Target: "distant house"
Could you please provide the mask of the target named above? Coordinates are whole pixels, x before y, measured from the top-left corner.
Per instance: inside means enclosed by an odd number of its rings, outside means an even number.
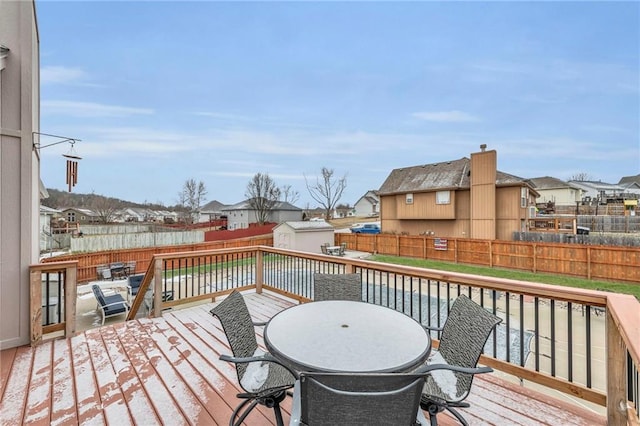
[[[251,225],[257,223],[257,212],[250,204],[250,200],[245,200],[241,202],[221,209],[222,212],[227,215],[228,229],[231,230],[247,228]],[[274,223],[280,223],[288,221],[298,221],[302,220],[303,210],[287,202],[278,201],[268,215],[267,222]]]
[[[136,208],[132,207],[128,207],[118,212],[118,214],[124,222],[146,222],[147,212],[145,209]]]
[[[374,217],[379,215],[380,200],[378,194],[378,190],[369,190],[356,202],[354,206],[355,216],[362,217]]]
[[[471,154],[469,158],[404,168],[393,170],[379,189],[381,227],[383,232],[404,233],[415,235],[427,233],[443,237],[461,237],[485,239],[512,239],[513,231],[527,230],[527,219],[535,214],[535,201],[538,194],[526,180],[497,170],[497,154],[495,150],[487,150],[481,145],[481,152]]]
[[[635,183],[639,186],[640,186],[640,174],[633,176],[626,176],[621,178],[619,182],[619,185],[625,186],[630,184]]]
[[[537,203],[553,203],[558,206],[565,205],[570,205],[575,206],[577,202],[581,202],[583,198],[583,189],[575,185],[553,177],[546,176],[529,179],[539,194],[537,201]]]
[[[640,185],[635,182],[626,182],[622,184],[615,184],[598,181],[582,181],[572,180],[568,182],[580,188],[584,191],[584,201],[596,201],[602,204],[606,204],[608,200],[612,200],[630,198],[637,199],[640,194]]]
[[[89,209],[81,208],[67,208],[61,210],[61,215],[67,222],[71,223],[86,224],[90,224],[99,223],[100,219],[99,214]]]
[[[52,232],[51,227],[51,223],[53,219],[61,214],[60,210],[52,208],[42,205],[40,205],[40,213],[39,217],[40,229],[40,252],[51,248],[51,238]]]
[[[333,219],[342,218],[352,217],[356,216],[355,210],[354,208],[347,205],[348,206],[339,206],[335,208],[334,209],[332,216]]]
[[[209,222],[213,220],[219,219],[225,214],[222,210],[223,208],[228,206],[216,200],[213,200],[201,207],[199,217],[199,222]]]
[[[321,245],[327,243],[334,246],[334,228],[326,222],[322,221],[289,221],[277,225],[273,230],[273,243],[274,247],[317,253],[321,253]]]

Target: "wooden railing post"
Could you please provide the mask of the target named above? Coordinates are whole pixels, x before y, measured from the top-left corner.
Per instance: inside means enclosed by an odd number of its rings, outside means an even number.
[[[77,290],[77,261],[74,267],[67,267],[65,271],[64,290],[65,303],[64,307],[65,317],[65,336],[70,337],[75,334],[76,326],[76,312]]]
[[[30,275],[30,337],[31,346],[35,346],[41,343],[42,339],[42,272],[38,269],[34,270],[31,270]]]
[[[262,293],[263,277],[263,253],[260,249],[256,252],[255,275],[256,293],[260,294]]]
[[[163,287],[162,276],[162,272],[163,260],[159,258],[155,259],[154,272],[154,299],[153,303],[152,316],[155,317],[160,317],[162,310]]]
[[[625,391],[626,383],[626,346],[621,336],[615,321],[612,316],[611,310],[607,308],[606,315],[607,367],[607,423],[609,426],[618,425],[626,425],[627,420],[626,411],[626,395]]]

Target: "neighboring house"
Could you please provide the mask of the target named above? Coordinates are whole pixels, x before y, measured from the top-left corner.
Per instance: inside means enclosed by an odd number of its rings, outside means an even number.
[[[124,208],[117,213],[124,222],[144,222],[146,213],[138,209],[132,208]]]
[[[177,223],[179,218],[179,216],[177,212],[165,210],[159,210],[161,211],[157,211],[159,217],[159,221],[165,223]]]
[[[640,174],[633,176],[626,176],[621,178],[619,182],[619,185],[626,186],[626,185],[635,183],[636,184],[640,187]]]
[[[378,191],[374,190],[369,190],[356,202],[354,206],[355,216],[362,217],[375,217],[379,215],[380,200],[378,195]]]
[[[583,199],[583,190],[577,186],[553,177],[546,176],[529,179],[535,189],[539,194],[537,201],[537,203],[553,203],[558,206],[565,205],[570,205],[574,206]]]
[[[495,150],[486,151],[485,146],[481,146],[481,152],[471,154],[470,158],[404,168],[393,170],[379,189],[380,203],[380,218],[382,231],[386,233],[404,233],[415,235],[427,233],[442,237],[451,237],[511,240],[513,232],[527,230],[527,219],[535,214],[535,200],[538,194],[526,180],[497,170],[497,154]]]
[[[35,6],[34,1],[0,1],[0,210],[1,223],[0,232],[0,333],[0,350],[30,343],[30,289],[29,266],[39,262],[39,246],[40,156],[33,143],[39,143],[40,122],[39,59],[39,45]]]
[[[321,249],[321,245],[327,243],[332,246],[335,240],[334,235],[334,228],[326,222],[322,221],[289,221],[277,225],[273,230],[273,243],[274,247],[315,253],[322,253]]]
[[[40,234],[40,243],[39,248],[41,252],[52,248],[52,240],[51,223],[53,219],[61,214],[60,210],[52,208],[42,205],[40,205],[39,212]]]
[[[67,222],[72,223],[87,224],[100,223],[101,221],[99,214],[89,209],[79,208],[67,208],[61,210],[61,215]]]
[[[210,222],[221,218],[221,216],[225,215],[222,210],[223,208],[228,206],[216,200],[213,200],[201,207],[199,217],[199,222]]]
[[[640,194],[640,185],[634,182],[619,184],[615,184],[598,181],[583,181],[571,180],[569,183],[578,187],[584,191],[584,201],[589,201],[598,202],[602,204],[606,204],[608,200],[615,200],[629,198],[637,199]]]
[[[356,216],[355,210],[353,207],[345,206],[339,206],[334,209],[332,216],[333,219],[341,218],[352,217]]]
[[[221,209],[222,212],[227,215],[228,229],[231,230],[247,228],[251,225],[257,223],[257,211],[251,207],[248,199],[241,202]],[[267,222],[274,223],[280,223],[288,221],[298,221],[302,220],[303,210],[286,202],[278,201],[269,213],[267,218]]]

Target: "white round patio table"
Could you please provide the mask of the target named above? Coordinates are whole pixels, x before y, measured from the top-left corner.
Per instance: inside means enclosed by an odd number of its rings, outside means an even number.
[[[427,359],[431,348],[431,340],[425,329],[414,319],[404,314],[382,306],[362,302],[348,301],[319,301],[294,306],[278,313],[267,324],[264,331],[265,346],[274,357],[296,371],[353,372],[405,372],[417,367]]]

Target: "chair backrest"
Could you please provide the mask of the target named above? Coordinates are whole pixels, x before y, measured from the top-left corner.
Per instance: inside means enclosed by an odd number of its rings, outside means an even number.
[[[98,302],[101,306],[105,306],[106,304],[105,298],[101,288],[97,285],[96,284],[92,285],[92,290]]]
[[[234,357],[250,357],[254,355],[257,348],[258,348],[252,319],[245,302],[242,294],[235,290],[215,307],[209,311],[211,314],[219,319],[229,343]],[[250,363],[238,363],[236,367],[239,380],[241,381]]]
[[[345,255],[346,250],[347,246],[347,244],[346,242],[342,242],[340,245],[340,250],[339,254],[342,256]]]
[[[441,335],[438,351],[448,364],[453,365],[472,368],[476,366],[485,344],[495,326],[499,324],[502,320],[474,302],[465,295],[459,295],[452,305]],[[473,376],[462,373],[454,373],[457,379],[458,396],[465,394],[470,390]]]
[[[327,251],[328,243],[324,243],[322,244],[321,245],[321,250],[322,254],[328,254],[328,249]]]
[[[370,374],[324,373],[300,373],[300,421],[306,425],[381,425],[406,426],[415,424],[425,376],[414,374]]]
[[[355,273],[351,274],[327,274],[315,273],[313,277],[314,279],[314,292],[313,301],[334,300],[341,300],[362,301],[362,279],[360,275]]]
[[[130,275],[128,278],[128,283],[131,288],[132,293],[133,295],[137,294],[139,288],[143,280],[144,276],[144,274],[141,274],[137,275]]]

